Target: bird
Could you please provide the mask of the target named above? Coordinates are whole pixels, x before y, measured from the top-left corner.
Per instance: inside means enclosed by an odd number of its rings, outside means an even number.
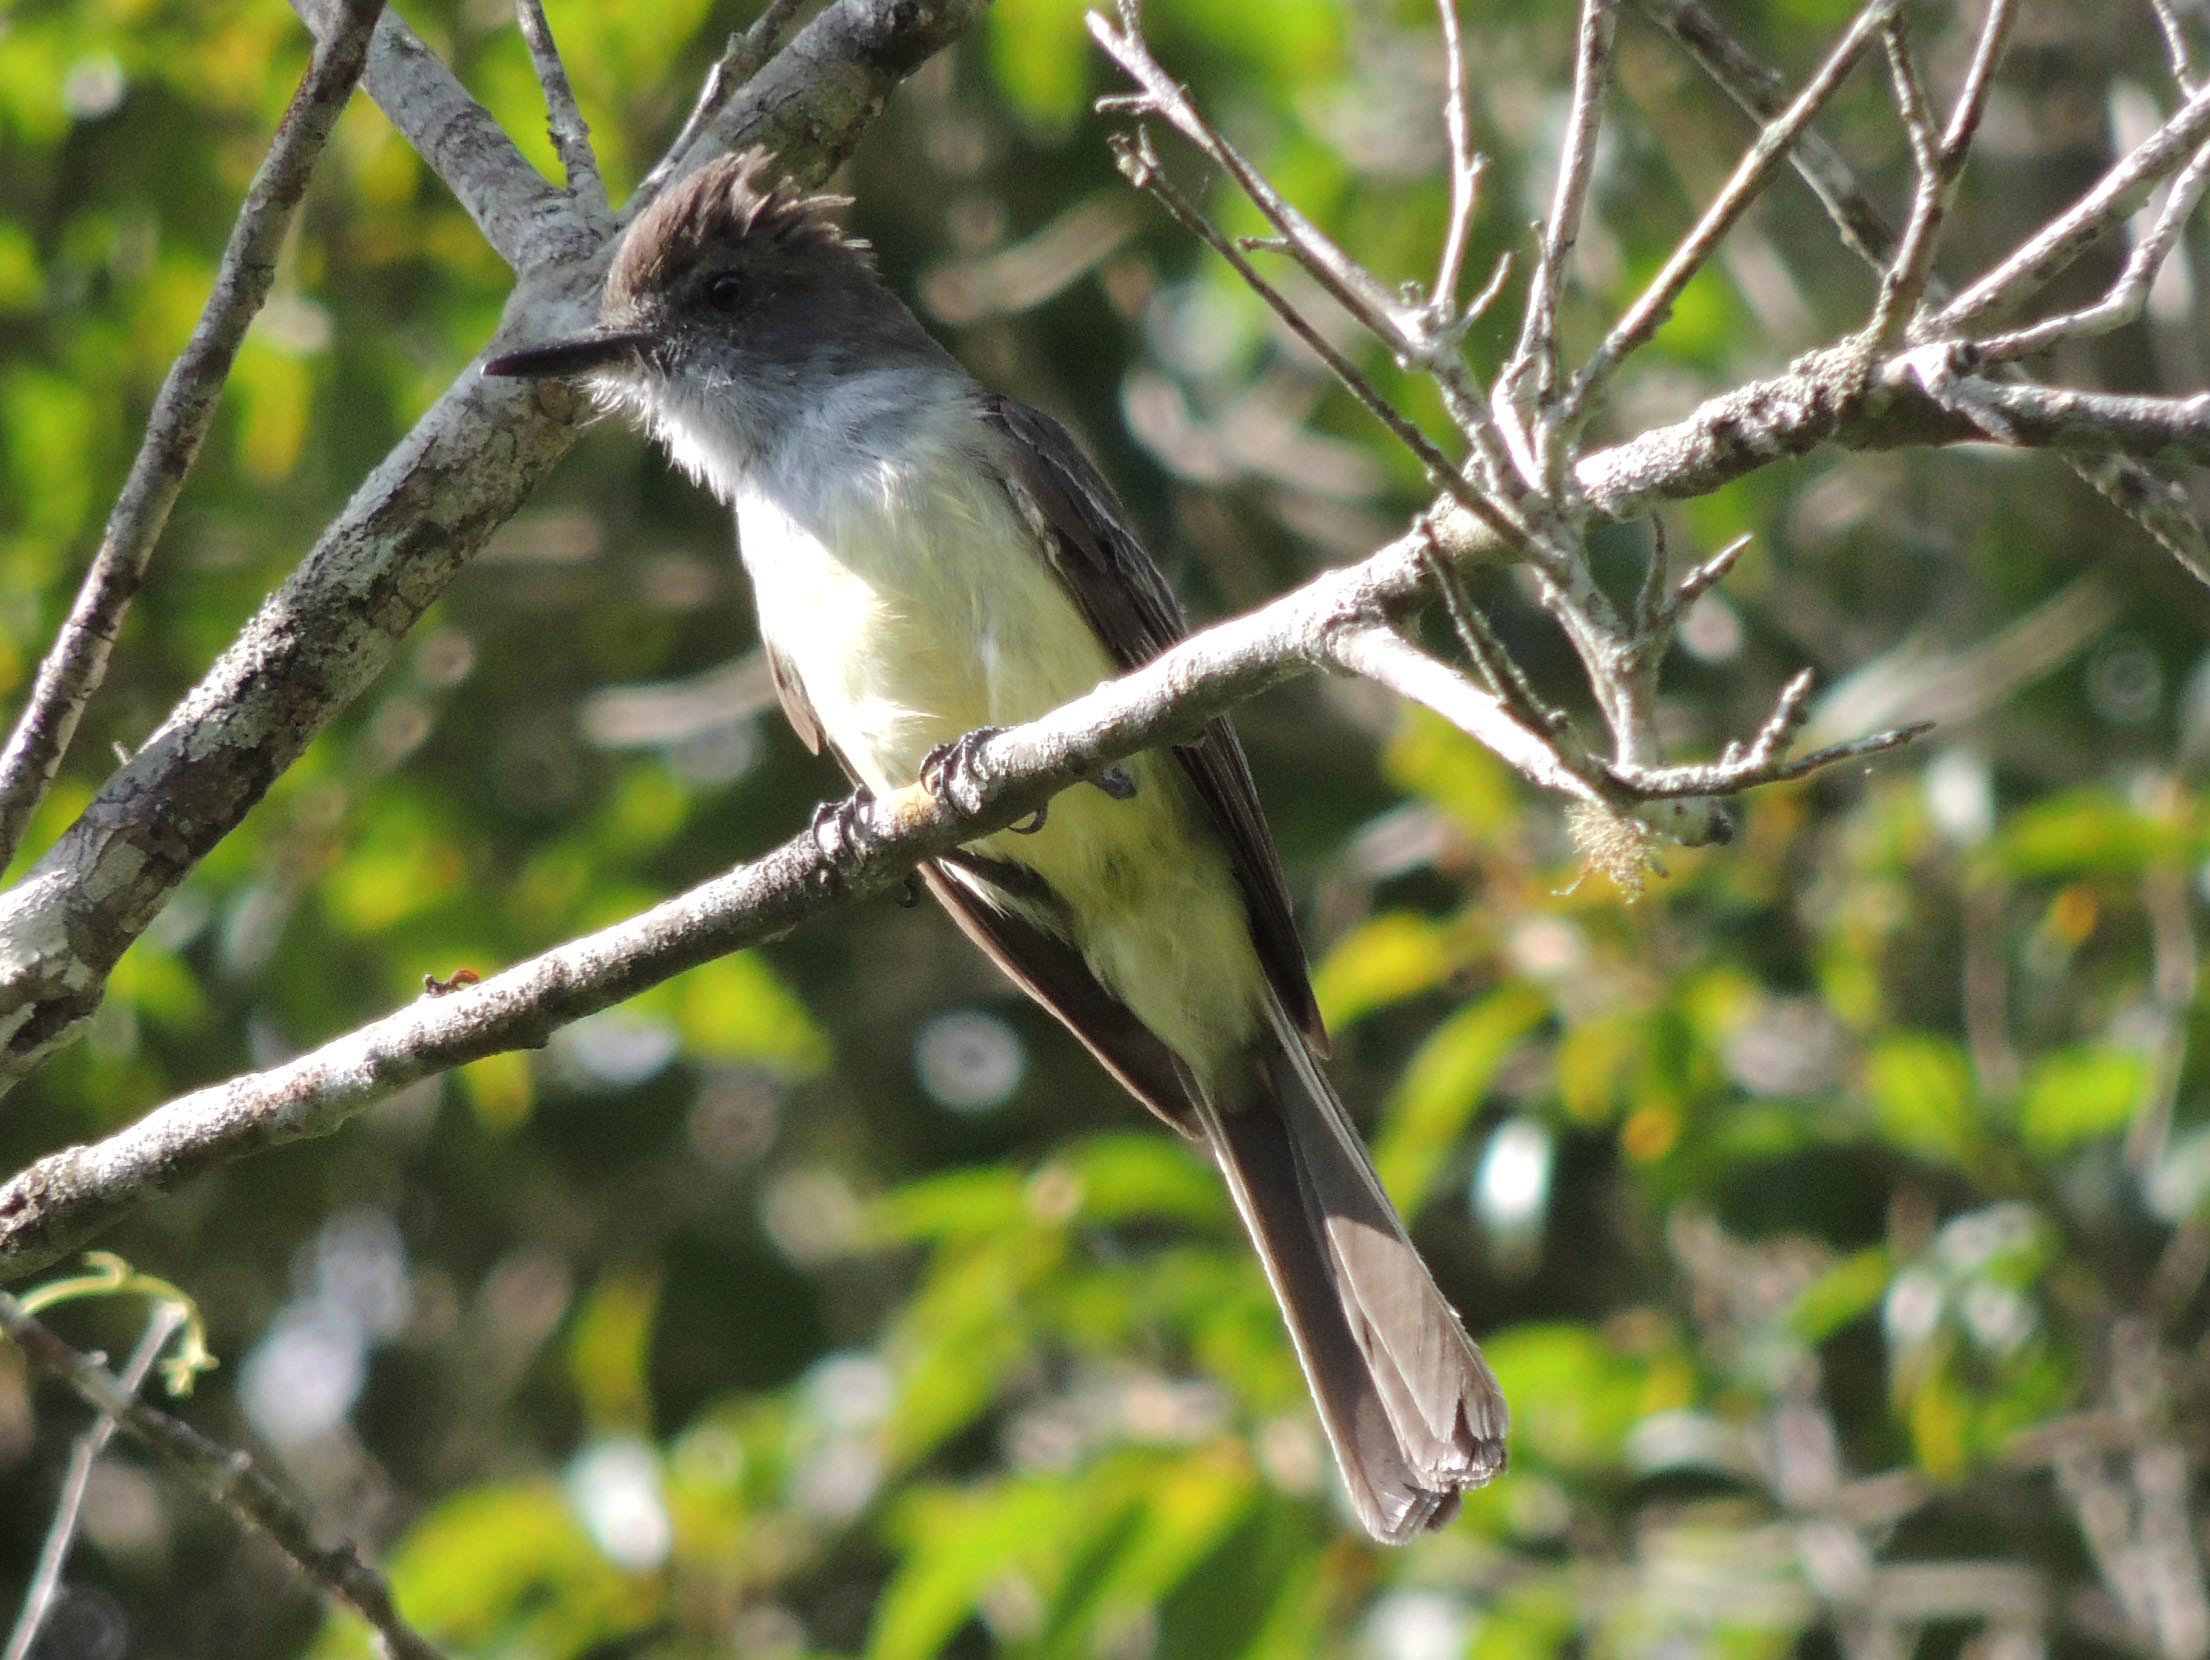
[[[923,781],[940,793],[974,758],[976,737],[1036,717],[1155,657],[1186,635],[1184,613],[1111,487],[1058,420],[980,383],[922,326],[841,221],[848,198],[808,193],[756,149],[715,159],[664,191],[619,238],[591,330],[490,358],[485,374],[581,380],[603,407],[630,415],[683,471],[731,508],[776,694],[798,738],[876,796]],[[922,881],[967,937],[1067,1028],[1140,1103],[1214,1157],[1278,1301],[1355,1514],[1372,1538],[1396,1544],[1444,1523],[1505,1465],[1508,1409],[1495,1377],[1412,1243],[1321,1063],[1329,1048],[1281,864],[1234,728],[1216,718],[1195,742],[1143,753],[1058,796],[1041,816],[923,865]]]

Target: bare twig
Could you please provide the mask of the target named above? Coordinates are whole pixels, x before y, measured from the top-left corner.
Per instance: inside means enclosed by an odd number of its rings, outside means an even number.
[[[2105,333],[2138,320],[2156,277],[2176,245],[2210,181],[2210,145],[2205,145],[2176,177],[2149,235],[2137,245],[2111,289],[2095,304],[1978,343],[1982,359],[1997,363],[2045,350],[2061,342]]]
[[[1431,483],[1509,542],[1531,544],[1534,532],[1517,515],[1512,503],[1488,498],[1314,326],[1298,307],[1257,271],[1243,251],[1196,208],[1166,174],[1146,135],[1139,129],[1134,135],[1116,135],[1113,150],[1131,183],[1155,196],[1178,223],[1226,260],[1242,279],[1399,441],[1419,459]]]
[[[350,0],[343,26],[319,45],[246,195],[220,262],[212,294],[191,337],[165,381],[97,553],[52,649],[40,665],[27,705],[0,756],[0,867],[10,862],[36,809],[53,781],[90,698],[104,678],[112,646],[206,433],[241,341],[273,284],[277,255],[331,129],[362,73],[382,0]]]
[[[2066,457],[2072,471],[2148,534],[2196,578],[2210,585],[2210,536],[2186,491],[2140,462],[2122,456],[2077,454]],[[1756,120],[1772,120],[1782,108],[1786,87],[1779,72],[1747,50],[1696,0],[1638,0],[1726,94]],[[1899,246],[1898,237],[1846,159],[1813,128],[1805,132],[1791,154],[1793,165],[1826,209],[1845,245],[1884,277]],[[1929,276],[1926,293],[1938,305],[1950,297],[1937,273]]]
[[[1945,173],[1941,135],[1912,51],[1903,19],[1892,18],[1881,30],[1898,109],[1913,157],[1916,181],[1910,217],[1898,253],[1885,272],[1872,317],[1863,335],[1867,362],[1896,345],[1929,279],[1936,236],[1949,205],[1954,175]]]
[[[1407,305],[1285,199],[1244,155],[1203,117],[1190,97],[1153,56],[1143,36],[1133,0],[1120,0],[1118,29],[1098,12],[1087,14],[1089,33],[1141,90],[1138,94],[1099,100],[1101,112],[1153,114],[1171,125],[1228,175],[1283,237],[1283,250],[1296,256],[1337,303],[1364,327],[1404,355],[1417,357],[1424,349],[1417,307]]]
[[[1444,244],[1430,298],[1439,323],[1447,322],[1457,309],[1466,248],[1477,203],[1483,161],[1473,148],[1464,56],[1456,0],[1437,0],[1445,57],[1445,126],[1449,152],[1451,206]]]
[[[117,1429],[115,1415],[103,1411],[75,1441],[55,1508],[16,1624],[4,1649],[0,1649],[0,1660],[27,1660],[57,1596],[94,1466]],[[117,1383],[124,1393],[135,1398],[162,1350],[186,1317],[178,1304],[157,1304]]]
[[[1815,750],[1793,758],[1782,758],[1777,749],[1801,715],[1789,700],[1805,695],[1792,680],[1758,738],[1771,743],[1761,755],[1757,745],[1714,763],[1642,768],[1608,762],[1607,767],[1618,787],[1636,800],[1719,797],[1799,779],[1853,760],[1863,759],[1901,747],[1933,730],[1931,722],[1916,722]]]
[[[1885,32],[1902,115],[1918,162],[1919,176],[1910,217],[1898,251],[1883,278],[1880,295],[1864,337],[1868,362],[1901,342],[1930,282],[1937,243],[1984,113],[1994,74],[2015,20],[2016,0],[1991,0],[1965,81],[1946,129],[1936,139],[1931,108],[1917,77],[1901,21],[1892,19]]]
[[[771,0],[758,18],[744,31],[731,34],[722,55],[707,75],[693,108],[658,164],[646,176],[621,215],[625,224],[649,206],[670,181],[689,170],[708,126],[724,109],[733,95],[765,64],[807,0]]]
[[[1464,652],[1486,684],[1516,721],[1530,730],[1544,734],[1558,752],[1559,766],[1586,779],[1589,771],[1576,745],[1570,754],[1566,715],[1545,703],[1491,629],[1466,590],[1460,570],[1445,554],[1430,522],[1424,519],[1416,529],[1425,538],[1424,558]]]
[[[573,256],[590,236],[569,198],[545,179],[488,112],[394,10],[386,9],[375,28],[361,85],[399,133],[409,141],[509,267],[519,272],[534,268],[549,259]],[[344,30],[348,0],[291,0],[295,11],[323,43]]]
[[[2009,257],[1910,333],[1913,340],[1965,337],[1976,328],[2010,314],[2138,208],[2158,185],[2190,164],[2210,139],[2210,88],[2200,89],[2149,138],[2112,166],[2071,208],[2054,218]]]
[[[1548,562],[1557,576],[1571,563],[1571,536],[1542,500],[1525,492],[1506,440],[1462,355],[1463,317],[1442,315],[1445,308],[1395,293],[1303,215],[1209,120],[1153,55],[1141,29],[1135,0],[1118,0],[1119,28],[1095,11],[1086,18],[1091,35],[1142,90],[1097,101],[1100,111],[1157,115],[1226,172],[1280,235],[1281,246],[1349,315],[1384,344],[1392,356],[1428,372],[1443,395],[1445,406],[1471,448],[1473,467],[1490,496],[1523,528],[1531,555]],[[1149,156],[1150,170],[1160,172],[1155,156]]]
[[[1766,126],[1725,185],[1652,282],[1618,322],[1565,391],[1560,419],[1570,424],[1587,418],[1593,398],[1622,362],[1655,334],[1681,293],[1750,204],[1762,194],[1804,130],[1829,101],[1877,33],[1893,14],[1900,0],[1871,0],[1807,86],[1781,115]]]
[[[2164,41],[2175,83],[2183,96],[2191,97],[2197,89],[2197,81],[2190,48],[2184,28],[2173,0],[2148,0]]]
[[[549,134],[563,169],[567,188],[583,215],[594,224],[610,227],[613,215],[586,122],[544,12],[543,0],[515,0],[518,24],[531,55],[546,100]]]
[[[1341,668],[1369,679],[1438,714],[1479,741],[1534,782],[1584,801],[1603,802],[1604,795],[1562,761],[1550,734],[1528,724],[1503,698],[1481,690],[1445,663],[1420,649],[1386,626],[1375,625],[1342,629],[1328,637],[1328,657]]]
[[[1782,115],[1788,100],[1788,86],[1781,73],[1746,49],[1698,0],[1638,0],[1643,10],[1674,38],[1714,83],[1756,123],[1767,124]],[[1898,242],[1895,229],[1856,176],[1849,162],[1813,128],[1804,131],[1790,152],[1790,163],[1826,210],[1843,242],[1876,271],[1886,268]]]
[[[94,1357],[74,1349],[40,1321],[25,1313],[16,1298],[0,1291],[0,1331],[13,1341],[36,1369],[65,1383],[95,1410],[247,1526],[269,1538],[321,1595],[353,1611],[371,1626],[395,1660],[442,1660],[441,1652],[406,1624],[395,1608],[387,1582],[347,1542],[328,1547],[317,1542],[315,1525],[243,1451],[220,1446],[180,1419],[149,1406]]]
[[[1500,380],[1515,403],[1546,405],[1556,396],[1558,368],[1558,306],[1586,208],[1608,88],[1616,22],[1616,0],[1584,0],[1577,41],[1572,98],[1551,208],[1544,228],[1540,258],[1517,347]],[[1547,476],[1560,462],[1546,453],[1535,476]]]
[[[2210,391],[2179,398],[2132,395],[2048,387],[2013,379],[1989,379],[1959,369],[1958,354],[1936,345],[1898,356],[1880,374],[1890,392],[1911,391],[1927,399],[1913,411],[1934,423],[1920,441],[1985,440],[2010,446],[2121,453],[2145,459],[2201,463],[2210,461]]]

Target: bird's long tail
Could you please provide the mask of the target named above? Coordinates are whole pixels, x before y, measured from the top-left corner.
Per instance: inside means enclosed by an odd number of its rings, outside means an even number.
[[[1461,1491],[1486,1484],[1504,1465],[1508,1410],[1496,1380],[1409,1240],[1355,1130],[1303,1040],[1277,1011],[1271,1042],[1255,1063],[1247,1085],[1233,1093],[1217,1087],[1199,1106],[1205,1129],[1285,1316],[1322,1420],[1360,1519],[1377,1539],[1397,1544],[1456,1515]]]

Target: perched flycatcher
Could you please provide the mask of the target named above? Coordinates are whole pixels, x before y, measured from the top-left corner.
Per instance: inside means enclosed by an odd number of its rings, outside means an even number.
[[[979,384],[930,337],[828,214],[841,200],[800,194],[756,151],[710,164],[669,190],[627,231],[612,265],[596,332],[487,362],[487,374],[577,377],[637,418],[683,469],[732,507],[772,676],[788,719],[811,750],[828,749],[855,783],[879,795],[914,783],[964,734],[1033,718],[1158,655],[1186,632],[1180,609],[1107,484],[1055,420]],[[1503,1465],[1507,1409],[1493,1376],[1414,1250],[1316,1056],[1327,1047],[1278,860],[1233,729],[1215,720],[1201,742],[1142,756],[1055,801],[1041,827],[994,834],[922,869],[929,888],[962,928],[1021,988],[1055,1014],[1141,1102],[1214,1153],[1276,1293],[1358,1515],[1375,1538],[1399,1542],[1454,1515],[1461,1490],[1485,1484]]]

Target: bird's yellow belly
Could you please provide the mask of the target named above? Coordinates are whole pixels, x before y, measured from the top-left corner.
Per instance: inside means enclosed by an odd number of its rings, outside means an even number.
[[[762,629],[796,670],[827,739],[868,787],[882,794],[915,781],[930,751],[982,726],[1015,726],[1077,697],[1118,672],[1086,620],[1040,557],[1009,558],[962,580],[963,560],[918,559],[872,569],[833,559],[806,560],[805,584],[760,582]],[[1044,827],[1032,834],[1001,832],[973,844],[977,854],[1031,871],[1052,891],[1048,905],[1007,894],[1002,902],[1072,939],[1103,984],[1201,1074],[1246,1044],[1261,1018],[1266,985],[1231,862],[1179,764],[1169,755],[1147,753],[1124,764],[1138,785],[1133,799],[1120,800],[1085,784],[1053,800]]]

